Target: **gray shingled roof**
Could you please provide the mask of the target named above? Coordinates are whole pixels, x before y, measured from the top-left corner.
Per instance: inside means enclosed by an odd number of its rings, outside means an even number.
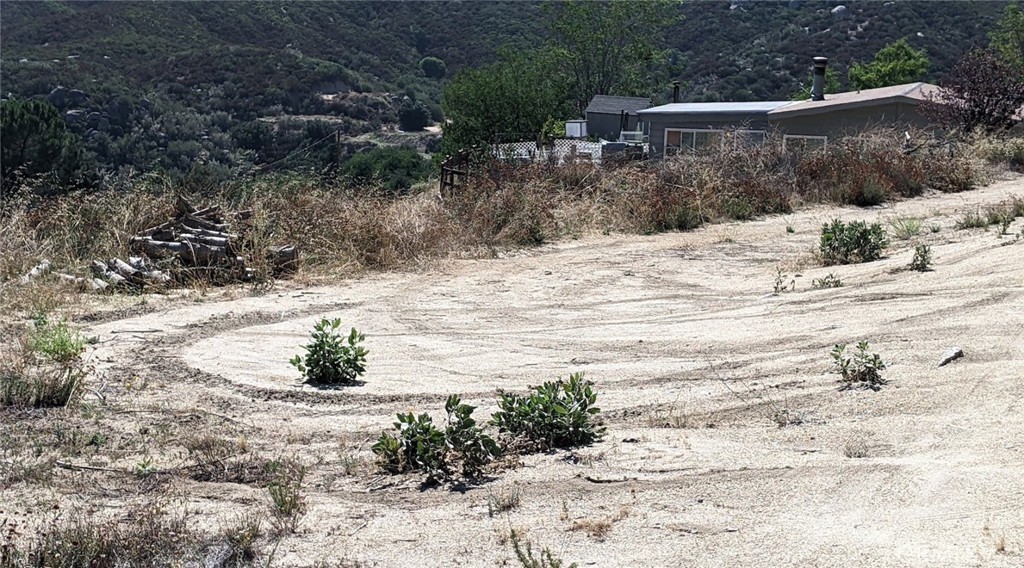
[[[651,107],[653,102],[648,98],[626,97],[603,95],[596,95],[591,101],[585,111],[586,113],[619,114],[624,110],[630,114],[634,114],[638,111]]]

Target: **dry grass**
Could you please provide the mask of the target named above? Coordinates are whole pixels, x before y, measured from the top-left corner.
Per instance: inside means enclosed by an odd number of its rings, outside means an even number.
[[[600,167],[582,163],[561,167],[544,164],[517,166],[495,162],[480,166],[464,187],[444,201],[430,191],[399,198],[382,197],[370,190],[354,192],[295,174],[246,179],[215,186],[171,186],[155,176],[140,180],[121,177],[104,191],[31,201],[13,201],[0,205],[0,311],[25,315],[69,304],[73,289],[50,278],[22,284],[20,278],[42,259],[50,260],[55,271],[86,277],[90,260],[128,256],[130,236],[166,218],[178,193],[201,205],[217,203],[234,210],[253,210],[241,248],[258,276],[252,292],[264,291],[271,281],[270,268],[261,252],[269,244],[296,243],[302,248],[302,275],[314,278],[417,266],[432,259],[454,255],[491,255],[504,248],[531,246],[557,238],[602,232],[647,233],[692,229],[705,223],[788,212],[800,204],[825,201],[864,205],[917,195],[929,187],[952,192],[971,188],[975,176],[969,159],[955,148],[922,146],[909,151],[902,144],[902,133],[881,131],[830,144],[827,151],[798,156],[784,153],[775,141],[751,148],[729,148],[679,156],[665,162],[610,164]]]
[[[569,529],[571,531],[581,531],[596,539],[603,539],[608,536],[615,524],[629,517],[631,511],[626,507],[622,507],[614,514],[604,518],[593,519],[589,518],[573,522]]]
[[[990,165],[1020,172],[1024,171],[1024,136],[1004,136],[982,137],[971,140],[969,144],[969,152],[974,156]]]

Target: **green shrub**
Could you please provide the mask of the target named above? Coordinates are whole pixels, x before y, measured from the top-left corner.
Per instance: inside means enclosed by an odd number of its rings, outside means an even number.
[[[371,150],[359,153],[347,160],[340,168],[340,173],[355,185],[365,185],[380,184],[388,193],[399,194],[408,191],[414,184],[427,178],[430,173],[430,162],[422,157],[415,149],[400,147],[378,147]]]
[[[877,222],[869,225],[861,221],[854,221],[847,224],[838,219],[834,219],[830,224],[823,224],[820,242],[820,251],[824,265],[849,264],[874,261],[881,257],[882,250],[888,245],[888,239],[885,231]]]
[[[296,531],[300,518],[306,513],[306,504],[302,489],[302,485],[306,472],[306,468],[294,460],[288,459],[281,459],[272,462],[276,469],[276,477],[267,487],[270,498],[271,522],[276,532],[280,535],[292,533]]]
[[[18,407],[31,408],[64,407],[74,404],[80,397],[84,383],[85,371],[80,361],[74,359],[61,362],[50,360],[52,358],[67,359],[72,352],[76,358],[80,348],[64,346],[54,347],[51,336],[44,333],[46,340],[33,347],[31,338],[15,341],[9,350],[0,352],[0,407]],[[63,339],[54,343],[63,343]]]
[[[84,371],[75,365],[51,365],[23,366],[4,363],[0,365],[0,407],[17,407],[40,408],[69,406],[76,402],[81,394],[84,381]]]
[[[428,56],[420,60],[419,65],[420,68],[426,77],[433,79],[440,79],[444,77],[447,71],[445,62],[439,58]]]
[[[812,279],[812,287],[817,289],[842,287],[843,283],[839,277],[832,273],[830,273],[822,278]]]
[[[925,244],[918,244],[915,248],[915,252],[910,264],[909,269],[922,272],[930,270],[931,260],[931,250],[929,246]]]
[[[474,478],[479,476],[483,467],[501,453],[494,439],[484,433],[471,416],[476,407],[461,403],[460,396],[452,395],[446,400],[447,426],[444,430],[437,428],[428,414],[415,416],[411,413],[397,414],[398,421],[394,423],[397,433],[383,432],[371,449],[378,456],[382,470],[394,473],[421,471],[426,473],[430,481],[444,481],[451,478],[456,468],[460,466],[463,477]]]
[[[84,350],[85,342],[79,333],[73,330],[63,321],[52,323],[43,315],[34,317],[34,328],[29,337],[29,346],[32,351],[46,358],[59,363],[67,363],[77,359]]]
[[[307,351],[305,356],[296,355],[289,362],[302,373],[307,383],[322,385],[344,385],[352,383],[365,372],[365,362],[368,351],[359,345],[366,338],[353,327],[347,337],[339,335],[337,331],[340,326],[340,319],[329,320],[324,319],[315,325],[311,336],[313,341],[303,348]]]
[[[596,425],[592,419],[600,410],[594,406],[597,397],[592,390],[590,382],[584,380],[584,373],[574,373],[565,381],[547,382],[535,388],[535,392],[528,396],[521,396],[513,394],[502,394],[498,411],[492,416],[492,423],[499,428],[500,432],[510,437],[513,443],[524,443],[538,450],[588,445],[600,440],[604,436],[605,429]]]
[[[831,353],[833,360],[833,371],[841,375],[844,388],[850,388],[862,382],[865,387],[877,391],[885,382],[879,372],[885,369],[886,365],[877,353],[868,353],[869,346],[866,341],[860,341],[857,346],[857,351],[851,355],[846,353],[846,344],[836,344]]]
[[[921,233],[922,227],[922,223],[920,219],[911,217],[896,217],[888,221],[894,237],[901,240],[907,240]]]
[[[561,558],[554,556],[550,549],[544,547],[538,558],[533,555],[532,543],[528,540],[524,540],[516,529],[511,530],[510,538],[517,560],[522,568],[578,568],[578,563],[572,563],[566,566]]]
[[[988,219],[976,210],[966,212],[955,224],[955,228],[959,230],[974,228],[987,228],[988,224]]]

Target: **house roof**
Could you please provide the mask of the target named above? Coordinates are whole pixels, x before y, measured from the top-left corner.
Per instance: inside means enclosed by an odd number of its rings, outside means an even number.
[[[766,114],[773,110],[792,103],[791,101],[760,101],[758,102],[721,102],[699,103],[672,103],[639,111],[639,115],[676,114]]]
[[[811,100],[794,102],[769,112],[769,117],[774,119],[816,114],[841,109],[848,109],[900,102],[915,104],[927,99],[928,95],[936,92],[937,86],[921,82],[826,95],[824,100],[817,101]]]
[[[636,112],[650,107],[652,103],[650,98],[626,97],[603,95],[596,95],[590,102],[584,112],[589,113],[614,114],[619,115],[623,110],[630,114],[636,114]]]

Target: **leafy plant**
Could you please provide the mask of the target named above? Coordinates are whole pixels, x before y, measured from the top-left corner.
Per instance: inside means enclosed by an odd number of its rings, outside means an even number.
[[[922,223],[920,219],[911,217],[895,217],[889,221],[889,225],[895,238],[902,240],[907,240],[921,233],[922,227]]]
[[[276,479],[267,485],[271,503],[271,522],[278,534],[294,533],[297,528],[299,520],[306,510],[305,498],[302,492],[302,484],[306,471],[305,467],[292,460],[279,460]]]
[[[588,445],[600,440],[606,430],[594,423],[593,418],[600,410],[595,406],[596,396],[592,389],[592,384],[584,379],[584,373],[574,373],[565,381],[548,382],[534,388],[535,392],[528,396],[502,394],[499,404],[499,409],[492,417],[492,423],[499,428],[499,432],[508,436],[515,442],[524,442],[540,450]]]
[[[382,469],[394,473],[410,471],[424,471],[432,481],[442,481],[450,479],[457,466],[461,466],[461,472],[464,477],[474,478],[479,476],[483,467],[500,454],[500,449],[495,441],[478,427],[471,415],[475,407],[461,403],[459,395],[450,395],[446,402],[447,425],[444,430],[437,428],[428,414],[415,416],[411,413],[399,414],[394,425],[398,433],[383,432],[371,449],[379,458]]]
[[[831,222],[823,225],[819,249],[825,265],[848,264],[874,261],[880,258],[883,250],[888,245],[888,239],[885,231],[877,222],[869,225],[862,221],[853,221],[847,224],[837,218]]]
[[[498,514],[518,508],[521,502],[521,492],[519,488],[515,487],[509,491],[496,494],[488,494],[487,500],[488,516],[493,517]]]
[[[824,277],[815,279],[812,280],[812,286],[819,289],[826,288],[835,288],[844,286],[841,279],[833,273],[830,273]]]
[[[966,212],[955,224],[955,229],[987,228],[988,224],[988,220],[976,210]]]
[[[836,344],[831,352],[833,360],[833,371],[841,375],[845,388],[851,388],[860,383],[873,390],[878,390],[885,382],[879,373],[886,368],[886,364],[877,353],[869,353],[869,345],[867,341],[862,341],[857,344],[857,349],[852,355],[846,352],[846,344]]]
[[[476,407],[461,403],[459,396],[451,394],[446,403],[446,411],[448,415],[448,425],[445,431],[446,444],[461,463],[462,475],[466,477],[475,478],[481,473],[482,468],[500,454],[500,449],[492,437],[484,433],[471,416]]]
[[[876,88],[909,83],[921,80],[926,74],[930,64],[927,55],[924,50],[915,49],[908,43],[906,37],[887,45],[877,52],[873,60],[868,63],[854,63],[850,66],[848,74],[852,88],[858,90]]]
[[[67,363],[77,359],[84,350],[85,341],[78,332],[73,330],[63,321],[53,323],[44,315],[37,315],[34,319],[34,328],[29,337],[28,345],[32,351],[58,363]]]
[[[548,548],[544,548],[540,554],[539,558],[534,556],[531,543],[528,540],[524,541],[517,530],[512,529],[510,539],[519,564],[524,568],[577,568],[577,564],[573,563],[566,566],[560,558],[554,556]]]
[[[789,283],[785,282],[789,275],[784,274],[781,267],[777,267],[777,274],[774,285],[774,294],[778,295],[778,294],[789,291],[795,291],[795,279],[789,279]]]
[[[915,248],[915,252],[909,266],[909,269],[922,272],[930,270],[932,256],[930,246],[923,244],[918,244]]]
[[[312,342],[305,346],[306,353],[304,357],[296,355],[289,362],[298,369],[308,383],[330,385],[351,384],[365,372],[365,362],[368,351],[359,345],[366,338],[353,327],[347,337],[339,335],[337,331],[340,326],[340,319],[329,320],[325,318],[315,325],[312,334]]]

